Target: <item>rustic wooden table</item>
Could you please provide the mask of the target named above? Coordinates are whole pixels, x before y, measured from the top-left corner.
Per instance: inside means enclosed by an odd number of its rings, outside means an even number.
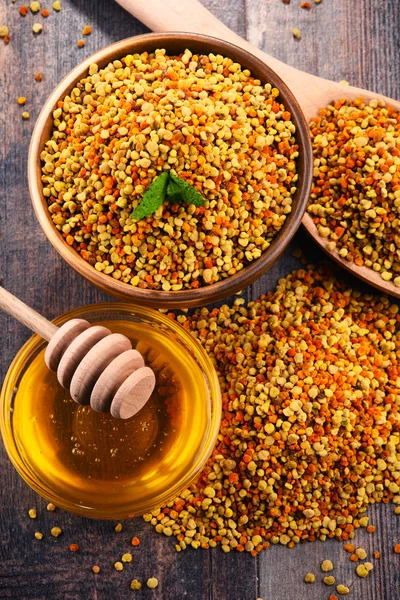
[[[400,518],[394,515],[392,506],[380,506],[368,512],[378,531],[373,536],[361,531],[355,539],[370,552],[379,549],[382,555],[372,576],[364,580],[358,578],[341,545],[334,541],[297,546],[294,550],[274,546],[256,559],[233,552],[191,550],[177,555],[172,540],[158,535],[140,519],[125,522],[122,533],[114,533],[114,523],[79,518],[60,511],[51,514],[45,510],[46,503],[27,487],[14,470],[2,447],[0,454],[2,481],[0,488],[0,597],[16,600],[117,600],[130,596],[129,583],[132,578],[158,577],[161,585],[154,591],[143,589],[138,596],[155,600],[257,600],[328,600],[331,590],[319,581],[311,586],[302,582],[307,571],[318,573],[321,560],[328,557],[336,564],[337,580],[350,586],[352,600],[400,600],[400,560],[393,552],[393,544],[400,541]],[[28,146],[33,125],[42,104],[56,83],[75,65],[93,52],[114,41],[145,32],[145,28],[111,0],[61,0],[61,13],[52,12],[50,0],[43,0],[42,5],[51,9],[48,20],[30,14],[23,19],[17,11],[23,0],[2,0],[0,7],[0,24],[8,24],[12,41],[5,47],[0,41],[0,245],[0,273],[5,287],[50,318],[79,305],[109,299],[66,265],[47,242],[34,216],[27,189],[26,170]],[[237,32],[276,57],[305,70],[336,80],[345,79],[357,85],[400,99],[400,17],[398,0],[357,0],[324,0],[309,11],[301,9],[297,0],[288,5],[279,0],[204,0],[206,6]],[[28,330],[0,313],[0,329],[3,333],[0,350],[0,381],[16,352],[29,336]],[[274,268],[244,294],[250,298],[274,287],[278,278],[299,267],[299,262],[291,254],[293,243]],[[134,561],[120,574],[111,566],[128,548],[132,535],[141,537],[140,551],[134,551]],[[316,260],[322,258],[318,248],[299,231],[295,244],[300,245]],[[21,95],[26,96],[31,119],[23,122],[16,100]],[[81,50],[75,45],[85,24],[93,25],[93,32]],[[61,525],[65,534],[56,540],[48,532],[53,525]],[[34,36],[31,29],[35,21],[44,22],[42,35]],[[73,555],[67,548],[71,542],[79,542],[82,551]],[[29,519],[27,510],[34,505],[38,511],[37,521]],[[293,27],[301,28],[302,39],[296,42],[291,33]],[[39,542],[32,535],[37,528],[46,533],[45,539]],[[90,570],[93,564],[101,565],[102,573],[95,577]],[[38,70],[44,74],[43,82],[37,83],[33,77]]]

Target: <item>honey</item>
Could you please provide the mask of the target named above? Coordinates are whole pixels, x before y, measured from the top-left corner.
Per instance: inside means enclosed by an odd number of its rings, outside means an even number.
[[[20,376],[14,392],[11,425],[15,446],[28,474],[21,473],[30,485],[29,472],[36,483],[33,487],[49,500],[74,512],[100,518],[120,518],[148,511],[173,498],[201,466],[199,460],[207,445],[211,452],[210,437],[212,422],[209,379],[205,376],[204,367],[183,343],[178,343],[170,333],[150,322],[127,319],[95,320],[113,332],[125,334],[142,354],[147,365],[153,369],[156,377],[156,387],[150,399],[138,414],[127,420],[114,419],[109,413],[97,413],[88,406],[80,406],[70,399],[69,393],[58,384],[55,373],[48,370],[43,359],[45,345],[38,340],[36,353]]]

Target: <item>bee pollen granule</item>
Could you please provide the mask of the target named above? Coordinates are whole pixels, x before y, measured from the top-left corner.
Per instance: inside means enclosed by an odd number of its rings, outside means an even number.
[[[180,548],[224,546],[224,551],[248,552],[254,555],[276,543],[292,547],[300,541],[335,538],[347,543],[353,538],[369,504],[398,499],[400,395],[400,318],[398,306],[384,296],[363,295],[336,280],[330,272],[310,266],[279,280],[276,290],[250,303],[239,297],[232,304],[210,309],[202,308],[190,315],[169,313],[201,343],[216,367],[222,391],[222,417],[218,440],[210,458],[198,479],[167,506],[143,517],[161,533],[171,530]]]
[[[151,589],[155,589],[158,586],[159,582],[157,578],[153,577],[147,580],[147,587]]]
[[[66,241],[97,271],[138,288],[171,291],[207,286],[234,275],[262,255],[282,228],[291,210],[298,179],[297,164],[299,153],[293,117],[281,101],[278,89],[253,77],[247,69],[224,56],[194,54],[188,50],[178,56],[168,56],[163,48],[151,54],[129,55],[102,68],[95,64],[90,65],[88,72],[54,110],[52,134],[41,154],[43,191],[54,224]],[[136,220],[131,216],[156,179],[168,172],[192,187],[204,200],[204,204],[164,201],[153,213]]]
[[[321,570],[324,572],[328,572],[333,570],[334,568],[333,563],[329,560],[324,560],[321,564]]]
[[[341,595],[346,595],[350,593],[350,589],[346,586],[342,584],[341,584],[337,586],[336,591]]]
[[[141,589],[142,587],[142,585],[140,581],[136,579],[133,579],[130,583],[130,588],[135,591],[137,591]]]
[[[128,553],[124,553],[126,554],[123,554],[121,560],[125,563],[130,563],[132,560],[132,554]]]

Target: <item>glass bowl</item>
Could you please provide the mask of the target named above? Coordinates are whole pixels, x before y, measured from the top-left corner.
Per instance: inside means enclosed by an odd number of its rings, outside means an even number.
[[[6,450],[14,466],[27,484],[47,500],[68,511],[89,517],[105,519],[118,519],[140,515],[172,501],[198,474],[211,454],[219,429],[221,414],[221,395],[217,376],[211,361],[202,347],[182,326],[155,310],[125,303],[104,303],[79,308],[56,318],[55,323],[59,325],[72,318],[83,318],[93,323],[106,325],[111,331],[126,334],[156,373],[156,388],[150,400],[137,415],[125,421],[115,419],[108,413],[97,413],[88,406],[78,406],[58,384],[56,374],[46,369],[43,358],[46,343],[36,335],[32,336],[17,354],[7,373],[1,393],[1,430]]]

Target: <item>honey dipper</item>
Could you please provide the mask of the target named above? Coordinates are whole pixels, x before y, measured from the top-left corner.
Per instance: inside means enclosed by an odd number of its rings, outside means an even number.
[[[113,333],[104,326],[92,325],[84,319],[70,319],[59,328],[0,286],[0,308],[15,318],[44,339],[49,342],[45,352],[45,361],[48,368],[57,372],[57,379],[65,389],[69,389],[72,399],[79,404],[91,406],[93,410],[100,412],[110,412],[113,417],[123,419],[130,418],[140,410],[150,398],[155,386],[155,376],[153,371],[145,365],[142,355],[132,347],[130,340],[122,334]]]

